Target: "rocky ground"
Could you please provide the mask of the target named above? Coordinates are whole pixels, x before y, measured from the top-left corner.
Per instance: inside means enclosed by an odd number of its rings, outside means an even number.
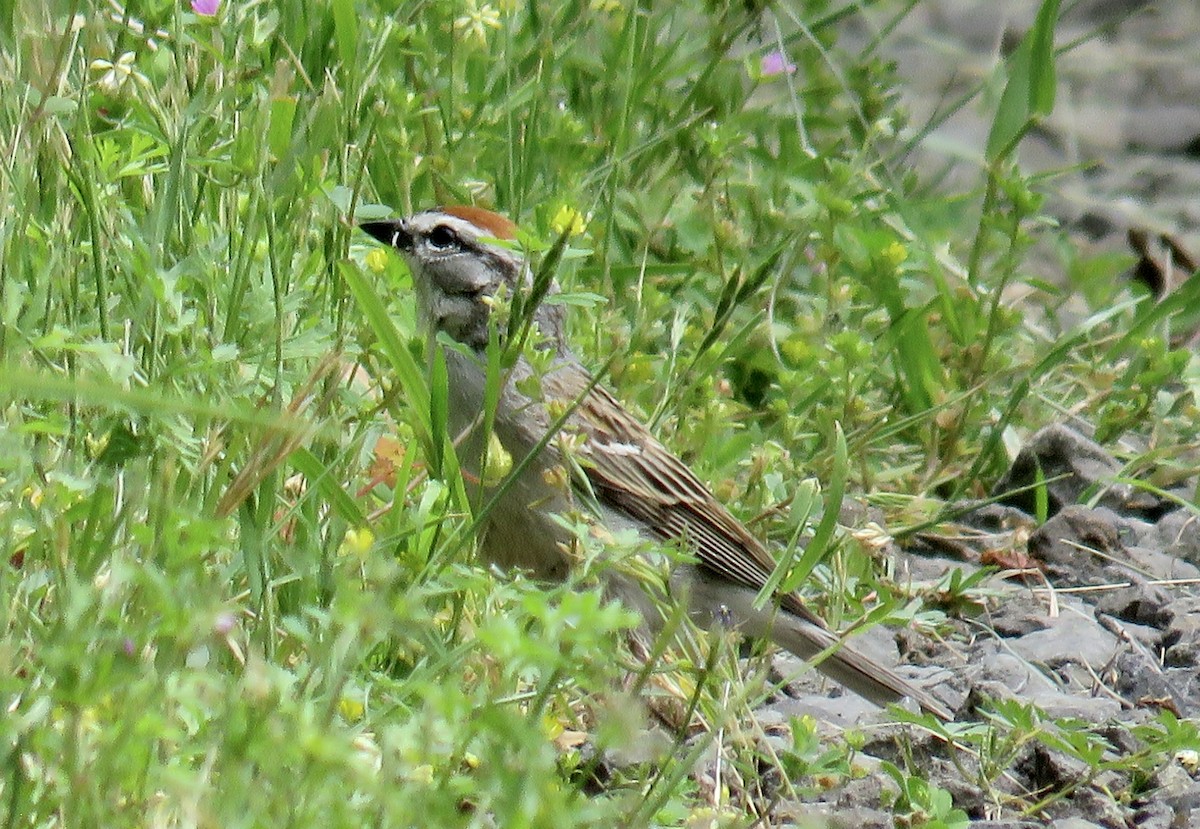
[[[1037,703],[1050,718],[1075,717],[1082,733],[1103,738],[1105,760],[1131,756],[1141,748],[1130,734],[1165,710],[1182,717],[1200,716],[1200,527],[1194,478],[1174,481],[1162,497],[1130,485],[1112,485],[1122,466],[1107,450],[1089,440],[1087,422],[1048,425],[1031,436],[997,493],[1033,484],[1037,466],[1051,483],[1045,523],[1038,525],[1032,496],[1020,496],[965,514],[958,537],[922,536],[906,553],[914,579],[934,579],[953,566],[970,572],[985,560],[1010,568],[982,586],[996,591],[980,617],[962,624],[962,640],[950,646],[895,637],[915,679],[930,685],[967,720],[979,696]],[[1021,165],[1028,172],[1060,171],[1047,185],[1048,209],[1067,229],[1080,252],[1128,251],[1130,229],[1168,234],[1195,252],[1200,247],[1200,3],[1086,0],[1065,4],[1058,43],[1087,39],[1061,57],[1055,114],[1021,147]],[[931,781],[950,792],[975,826],[1054,826],[1063,829],[1200,827],[1200,784],[1189,748],[1159,759],[1129,799],[1110,795],[1131,789],[1127,771],[1102,771],[1034,740],[1016,752],[995,789],[970,784],[960,766],[974,762],[932,738],[911,748]],[[1001,52],[1017,41],[1032,21],[1039,4],[1030,0],[926,0],[915,7],[884,47],[897,62],[912,123],[919,126],[990,75]],[[928,175],[943,177],[951,187],[968,188],[980,180],[978,161],[995,103],[963,107],[934,130],[912,161]],[[881,791],[895,784],[877,772],[791,811],[785,820],[818,817],[833,826],[894,826],[894,816],[878,810]],[[832,703],[789,686],[792,695],[776,703],[781,714],[819,710],[827,721],[857,721],[875,716],[844,697]],[[1065,793],[1035,818],[1024,820],[1002,801],[1032,803],[1057,791]],[[897,742],[884,736],[863,751],[889,760]],[[859,21],[849,37],[873,34]],[[1037,265],[1053,271],[1055,260],[1049,256]]]
[[[1129,790],[1133,782],[1118,758],[1130,758],[1145,747],[1131,735],[1166,711],[1177,717],[1196,717],[1200,707],[1200,516],[1173,499],[1191,499],[1198,481],[1186,481],[1162,498],[1128,485],[1109,485],[1121,470],[1117,461],[1074,428],[1053,424],[1034,435],[996,491],[1008,491],[1031,484],[1039,464],[1049,484],[1050,518],[1039,526],[1020,495],[967,513],[956,535],[923,535],[904,557],[915,581],[933,581],[952,568],[974,573],[982,560],[1008,560],[1009,568],[980,583],[979,615],[965,617],[953,642],[935,644],[903,632],[893,638],[891,661],[904,651],[910,677],[936,691],[966,721],[979,718],[973,706],[981,699],[1014,701],[1039,706],[1049,721],[1070,718],[1063,740],[1095,739],[1112,768],[1083,763],[1077,755],[1033,740],[1012,753],[1007,771],[984,786],[969,782],[980,756],[952,749],[941,740],[885,732],[863,748],[866,755],[897,762],[898,744],[917,757],[911,766],[949,793],[975,826],[1054,826],[1063,829],[1168,829],[1200,825],[1200,787],[1189,746],[1155,760],[1135,799],[1113,797],[1112,792]],[[877,808],[882,790],[892,785],[889,776],[875,771],[795,813],[819,816],[831,826],[894,826],[894,816]],[[808,684],[792,684],[774,707],[785,715],[816,714],[827,722],[845,724],[879,721],[880,716],[850,697],[829,698]],[[1037,821],[1021,822],[1013,805],[1032,803],[1062,792]],[[1078,504],[1085,492],[1103,491],[1094,507]]]
[[[1038,465],[1050,483],[1044,524],[1034,520],[1039,507],[1029,495],[965,512],[958,535],[920,536],[901,556],[916,581],[934,581],[952,567],[974,573],[986,561],[1007,569],[978,586],[988,597],[950,644],[876,630],[860,646],[894,662],[900,659],[913,679],[934,689],[966,721],[977,720],[973,705],[983,697],[1036,703],[1050,719],[1073,717],[1076,726],[1061,732],[1064,742],[1096,740],[1100,759],[1092,765],[1036,739],[1013,749],[1004,772],[977,784],[981,755],[951,748],[934,737],[874,731],[862,753],[866,775],[799,803],[780,800],[771,810],[770,823],[857,827],[896,826],[894,815],[878,807],[897,786],[877,765],[879,759],[904,762],[953,796],[955,807],[965,811],[972,826],[1165,829],[1200,825],[1200,791],[1192,745],[1156,758],[1140,772],[1120,763],[1143,749],[1133,734],[1166,711],[1180,717],[1200,716],[1200,531],[1195,478],[1170,481],[1163,496],[1135,486],[1111,484],[1123,469],[1111,452],[1090,440],[1086,420],[1074,420],[1028,434],[1024,450],[996,492],[1033,485]],[[1060,171],[1047,184],[1048,212],[1059,219],[1080,252],[1129,251],[1129,229],[1169,234],[1196,252],[1200,245],[1200,3],[1083,0],[1065,3],[1058,43],[1087,39],[1061,56],[1057,110],[1021,147],[1021,165],[1027,172]],[[1039,4],[1030,0],[923,0],[885,41],[885,50],[897,61],[913,125],[920,125],[990,76],[1000,54],[1018,40],[1033,19]],[[911,160],[916,167],[958,189],[975,187],[995,99],[964,107],[935,129]],[[837,696],[811,675],[788,685],[762,713],[763,723],[786,723],[789,717],[812,713],[832,728],[887,719],[852,696]],[[870,9],[844,35],[865,43],[888,19]],[[1034,804],[1047,797],[1050,804],[1028,819],[1013,804]],[[786,656],[777,657],[781,676],[791,676],[801,668]],[[1061,267],[1052,255],[1034,267]]]
[[[1176,234],[1190,247],[1200,251],[1200,83],[1200,3],[1135,0],[1082,0],[1063,3],[1056,44],[1079,43],[1058,58],[1058,91],[1054,112],[1020,147],[1020,163],[1027,173],[1057,172],[1046,184],[1051,213],[1063,221],[1083,248],[1127,250],[1126,231],[1132,226]],[[905,104],[915,128],[924,125],[991,76],[999,56],[1017,42],[1032,22],[1040,3],[1033,0],[921,0],[883,45],[884,52],[897,62]],[[995,95],[984,95],[957,111],[933,130],[912,162],[931,175],[947,176],[948,186],[966,189],[979,184],[978,162],[994,112]],[[855,18],[859,39],[871,36],[870,19],[883,26],[886,16]]]
[[[782,756],[793,748],[792,728],[806,716],[833,745],[852,727],[864,736],[850,775],[805,773],[792,782],[804,793],[798,798],[767,770],[757,780],[742,780],[721,762],[719,748],[708,751],[693,775],[698,785],[717,792],[740,787],[762,808],[764,825],[869,829],[901,826],[1087,829],[1179,829],[1200,825],[1200,746],[1192,736],[1172,746],[1160,739],[1164,722],[1200,716],[1200,518],[1194,506],[1198,478],[1182,480],[1154,495],[1134,485],[1112,482],[1122,474],[1120,462],[1074,427],[1054,423],[1031,436],[995,493],[1031,487],[1039,467],[1048,490],[1044,508],[1052,515],[1041,524],[1033,517],[1040,507],[1021,493],[987,505],[965,504],[958,525],[921,535],[894,554],[901,563],[898,577],[919,585],[936,584],[952,569],[970,578],[986,563],[1001,568],[950,599],[959,603],[954,634],[937,642],[916,632],[878,627],[855,639],[856,646],[933,692],[957,713],[950,734],[975,731],[956,745],[925,729],[895,722],[895,716],[841,690],[785,652],[773,656],[779,691],[754,714],[765,752]],[[936,814],[904,823],[921,809],[901,800],[900,786],[886,762],[946,792],[963,820],[935,822]],[[992,742],[979,736],[993,723]]]

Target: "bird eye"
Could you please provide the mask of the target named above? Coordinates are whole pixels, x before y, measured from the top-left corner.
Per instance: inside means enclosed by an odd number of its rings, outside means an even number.
[[[432,228],[427,237],[427,240],[430,246],[436,249],[444,250],[455,246],[458,242],[457,237],[453,230],[443,225]]]

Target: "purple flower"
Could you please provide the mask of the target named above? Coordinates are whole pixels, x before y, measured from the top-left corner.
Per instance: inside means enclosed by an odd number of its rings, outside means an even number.
[[[795,72],[797,67],[789,61],[785,55],[780,51],[776,50],[768,53],[761,58],[760,70],[762,77],[770,77],[782,74],[791,74]]]
[[[216,634],[221,636],[228,635],[233,629],[236,623],[236,618],[233,613],[226,611],[221,611],[216,616],[213,623],[213,629]]]
[[[221,0],[191,0],[191,5],[195,13],[204,16],[215,16],[218,12]]]

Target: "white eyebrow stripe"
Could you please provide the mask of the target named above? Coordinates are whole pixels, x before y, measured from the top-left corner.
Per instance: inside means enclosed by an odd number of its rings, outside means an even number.
[[[414,234],[425,236],[435,228],[441,226],[447,227],[457,233],[466,240],[474,240],[487,234],[483,229],[471,222],[449,214],[437,212],[425,212],[413,216],[409,221],[409,227]]]

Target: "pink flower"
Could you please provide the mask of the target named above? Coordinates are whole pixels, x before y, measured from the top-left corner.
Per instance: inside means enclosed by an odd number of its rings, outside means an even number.
[[[218,12],[221,0],[191,0],[191,5],[195,13],[204,16],[215,16]]]
[[[221,611],[216,616],[213,622],[213,631],[218,635],[223,636],[227,635],[232,631],[236,624],[236,618],[233,613],[226,611]]]
[[[785,55],[780,51],[776,50],[768,53],[761,58],[760,70],[762,77],[769,77],[782,74],[791,74],[795,72],[797,67],[789,61]]]

